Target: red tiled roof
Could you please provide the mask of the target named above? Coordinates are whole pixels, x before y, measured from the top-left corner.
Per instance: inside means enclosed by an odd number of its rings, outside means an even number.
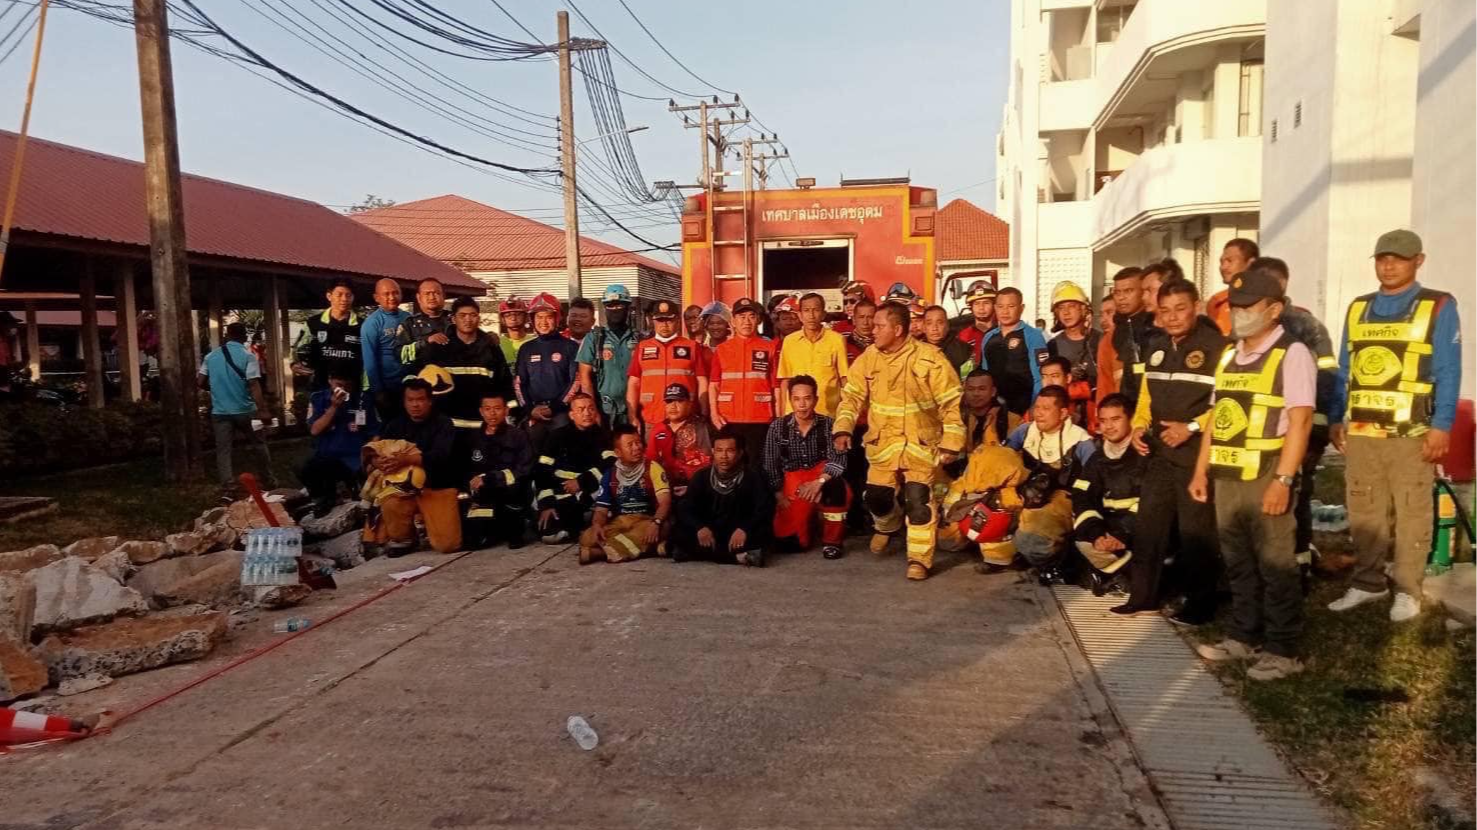
[[[428,255],[470,271],[509,271],[563,268],[565,253],[564,230],[457,195],[445,195],[355,214],[353,218]],[[582,235],[580,248],[583,267],[638,265],[678,277],[681,272],[673,266]]]
[[[450,286],[482,292],[486,287],[464,274],[318,204],[302,199],[189,174],[182,176],[188,253],[325,271],[327,275],[387,277],[413,281],[434,276]],[[30,137],[27,142],[14,226],[19,231],[147,247],[150,241],[142,163]],[[16,134],[0,130],[0,181],[8,181],[17,143]]]
[[[937,212],[935,232],[936,244],[936,260],[940,262],[971,260],[1004,260],[1009,258],[1009,225],[1002,220],[964,199],[956,199]]]

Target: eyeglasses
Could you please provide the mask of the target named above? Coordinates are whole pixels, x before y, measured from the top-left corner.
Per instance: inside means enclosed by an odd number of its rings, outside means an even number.
[[[856,297],[847,297],[843,299],[843,304],[847,306],[855,305],[860,303],[861,299]]]

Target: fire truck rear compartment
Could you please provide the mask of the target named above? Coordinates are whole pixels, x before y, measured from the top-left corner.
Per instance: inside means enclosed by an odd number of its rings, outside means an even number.
[[[771,247],[774,243],[766,243],[762,251],[763,260],[761,265],[762,287],[765,300],[778,293],[801,293],[816,291],[825,295],[829,302],[834,296],[839,303],[839,289],[849,279],[850,252],[845,240],[828,240],[812,247],[799,247],[796,242],[780,243],[787,247]]]

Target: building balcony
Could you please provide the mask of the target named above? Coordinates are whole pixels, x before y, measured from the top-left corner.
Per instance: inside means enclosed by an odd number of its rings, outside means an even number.
[[[1037,206],[1037,249],[1072,248],[1087,248],[1091,241],[1092,202],[1085,200],[1078,201],[1042,203]]]
[[[1097,0],[1041,0],[1040,6],[1042,12],[1082,8],[1090,8]]]
[[[1091,125],[1095,108],[1096,85],[1092,79],[1050,82],[1041,85],[1038,110],[1038,131],[1045,132],[1088,129]]]
[[[1116,116],[1133,114],[1173,97],[1179,74],[1209,65],[1220,47],[1239,42],[1252,42],[1265,36],[1267,0],[1218,0],[1214,3],[1188,2],[1181,0],[1143,0],[1136,5],[1106,57],[1100,59],[1096,81],[1097,105],[1093,126],[1101,128]]]
[[[1159,146],[1147,151],[1098,191],[1091,201],[1090,245],[1099,250],[1163,220],[1203,214],[1253,212],[1259,209],[1261,185],[1261,138],[1253,137],[1218,139]]]

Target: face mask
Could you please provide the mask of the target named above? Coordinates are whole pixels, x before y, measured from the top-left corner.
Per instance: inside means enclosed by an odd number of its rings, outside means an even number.
[[[1250,308],[1231,308],[1232,334],[1239,339],[1244,339],[1259,333],[1266,323],[1266,314]]]
[[[667,343],[675,339],[678,335],[675,333],[669,336],[664,337],[654,333],[653,336],[659,343]]]

